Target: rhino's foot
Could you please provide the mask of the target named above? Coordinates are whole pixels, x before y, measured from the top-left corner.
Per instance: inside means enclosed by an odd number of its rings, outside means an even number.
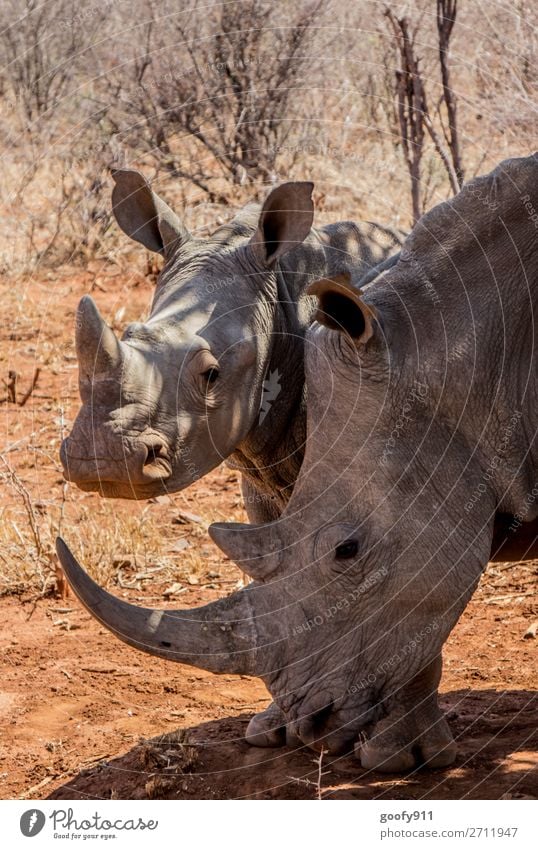
[[[387,773],[408,771],[422,765],[432,768],[443,768],[453,763],[457,752],[457,748],[445,718],[437,707],[422,712],[418,715],[412,711],[399,716],[392,713],[376,725],[373,735],[367,741],[356,743],[355,752],[363,768]]]
[[[286,745],[286,723],[284,714],[275,703],[271,703],[264,711],[254,716],[250,721],[247,728],[245,736],[246,742],[253,746],[260,747],[277,747]]]

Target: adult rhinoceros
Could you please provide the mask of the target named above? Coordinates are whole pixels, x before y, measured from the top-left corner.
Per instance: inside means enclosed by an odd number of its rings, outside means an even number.
[[[121,639],[149,653],[215,671],[247,673],[262,677],[294,735],[306,744],[336,753],[354,744],[363,766],[389,770],[408,769],[418,760],[437,767],[452,762],[456,748],[437,703],[442,646],[474,590],[491,551],[495,514],[509,515],[522,524],[538,522],[536,371],[538,280],[538,156],[504,162],[490,174],[467,185],[456,198],[437,207],[421,220],[405,243],[399,262],[362,295],[343,278],[320,281],[312,289],[319,299],[318,320],[307,334],[308,441],[304,461],[289,503],[278,520],[264,525],[214,525],[210,536],[255,579],[248,587],[208,606],[193,610],[148,610],[125,603],[104,591],[86,574],[60,540],[57,551],[74,590],[91,612]]]

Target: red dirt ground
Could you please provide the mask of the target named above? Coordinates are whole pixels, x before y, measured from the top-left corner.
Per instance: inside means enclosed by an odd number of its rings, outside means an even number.
[[[0,794],[2,798],[297,798],[350,799],[538,798],[538,720],[537,663],[538,637],[523,638],[528,626],[538,619],[538,606],[530,591],[536,584],[537,563],[491,566],[446,647],[441,699],[460,748],[455,767],[438,773],[420,770],[405,776],[384,776],[363,770],[353,757],[323,760],[321,768],[309,750],[252,750],[242,739],[249,718],[269,702],[263,684],[243,677],[217,676],[147,657],[121,644],[99,626],[74,599],[40,598],[32,589],[0,599],[2,669],[0,695]],[[43,308],[22,326],[16,320],[2,332],[1,377],[15,366],[27,384],[37,363],[43,367],[35,397],[22,409],[6,403],[0,409],[5,419],[5,446],[33,432],[47,440],[47,450],[38,462],[12,450],[9,455],[34,499],[60,499],[61,483],[56,460],[58,437],[50,423],[59,398],[72,418],[77,406],[71,339],[74,307],[80,295],[95,285],[96,274],[57,281]],[[206,516],[216,511],[238,518],[241,514],[236,478],[223,468],[163,506],[154,505],[168,519],[180,504]],[[225,594],[241,575],[212,548],[198,584],[188,585],[174,606],[194,606]],[[100,304],[109,303],[109,315],[128,297],[128,313],[122,321],[143,315],[149,289],[105,274],[95,293]],[[143,589],[111,589],[120,596],[162,607],[165,583],[143,583]],[[32,299],[44,295],[44,281],[29,283],[24,293]],[[73,492],[71,498],[91,507],[96,498]],[[3,490],[1,500],[7,505],[14,496]],[[42,354],[48,344],[58,360]]]

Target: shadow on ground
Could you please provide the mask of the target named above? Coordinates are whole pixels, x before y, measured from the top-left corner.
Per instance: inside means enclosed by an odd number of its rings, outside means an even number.
[[[443,695],[443,704],[459,746],[458,758],[453,767],[442,771],[417,770],[404,776],[384,775],[363,770],[353,756],[322,760],[320,781],[316,754],[306,749],[280,749],[266,750],[250,748],[242,739],[250,715],[209,722],[143,741],[122,756],[82,771],[51,794],[49,799],[148,799],[236,799],[240,798],[285,799],[447,799],[485,799],[538,797],[538,693],[533,691],[458,690]]]

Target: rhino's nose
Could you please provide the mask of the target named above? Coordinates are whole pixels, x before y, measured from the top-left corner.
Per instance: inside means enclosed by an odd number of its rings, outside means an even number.
[[[116,449],[116,456],[112,454],[111,446],[97,446],[74,440],[72,436],[66,438],[61,445],[60,456],[64,470],[64,478],[79,485],[108,482],[120,484],[141,485],[157,481],[165,481],[170,477],[172,472],[168,449],[163,441],[156,439],[139,440],[128,446],[124,443],[112,447]]]

